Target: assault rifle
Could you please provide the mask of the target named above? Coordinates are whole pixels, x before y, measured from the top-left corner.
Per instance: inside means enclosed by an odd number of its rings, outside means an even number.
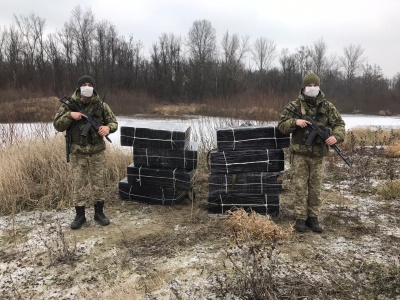
[[[87,123],[82,131],[81,135],[87,137],[89,131],[93,126],[93,128],[97,134],[100,126],[101,126],[97,121],[97,120],[91,117],[90,114],[77,104],[72,101],[71,98],[64,96],[63,98],[59,99],[59,101],[67,106],[71,111],[78,112],[85,115]],[[70,146],[71,138],[70,134],[69,129],[67,129],[66,134],[66,152],[67,162],[69,162]],[[111,139],[107,136],[104,137],[111,143]]]
[[[312,118],[310,116],[304,115],[299,111],[297,107],[292,104],[294,103],[290,103],[290,105],[295,109],[293,110],[292,110],[287,107],[285,107],[285,109],[302,119],[303,119],[309,122],[311,124],[307,124],[307,127],[311,130],[306,140],[306,145],[311,145],[313,140],[317,135],[324,141],[325,141],[329,138],[330,134],[329,130],[328,128],[324,129],[321,129],[318,125],[316,121]],[[336,144],[329,146],[335,150],[335,151],[343,160],[350,168],[352,166],[351,165],[349,161],[341,154],[341,150],[339,148]]]

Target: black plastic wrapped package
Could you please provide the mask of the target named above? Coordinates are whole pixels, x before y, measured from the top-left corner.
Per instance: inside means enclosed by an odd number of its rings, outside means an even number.
[[[146,187],[136,187],[129,184],[127,178],[122,179],[118,184],[119,188],[119,195],[121,199],[147,203],[152,204],[171,205],[176,204],[180,202],[188,195],[189,191],[181,191],[168,188]]]
[[[129,184],[138,187],[146,187],[150,189],[155,188],[166,188],[176,190],[189,190],[192,186],[197,170],[187,171],[183,169],[161,169],[141,167],[136,167],[133,163],[127,167],[127,179]]]
[[[235,151],[214,151],[210,153],[210,164],[211,174],[224,173],[228,174],[237,173],[260,172],[278,172],[284,170],[284,153],[282,149],[268,149],[266,150],[257,150]]]
[[[282,176],[280,172],[260,172],[258,173],[217,174],[210,174],[209,179],[209,194],[211,198],[220,194],[242,193],[251,194],[279,194],[282,190]]]
[[[186,149],[182,150],[175,150],[160,148],[142,148],[134,147],[133,152],[133,159],[135,166],[139,166],[155,168],[170,168],[174,169],[177,168],[184,169],[189,171],[197,169],[198,163],[198,143],[194,141],[190,141]]]
[[[218,151],[229,150],[239,150],[252,149],[256,150],[273,149],[279,149],[289,147],[290,143],[290,135],[285,135],[280,132],[276,126],[240,126],[236,127],[216,128],[217,146]]]
[[[120,131],[121,137],[121,145],[142,148],[151,148],[174,149],[179,149],[181,150],[186,149],[189,143],[191,132],[191,127],[183,124],[175,123],[169,123],[150,122],[138,125],[133,123],[131,126],[122,126]]]

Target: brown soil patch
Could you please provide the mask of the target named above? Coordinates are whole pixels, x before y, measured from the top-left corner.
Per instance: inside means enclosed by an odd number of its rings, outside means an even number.
[[[49,212],[27,212],[16,215],[14,220],[2,216],[0,236],[0,270],[2,299],[108,299],[118,295],[118,299],[172,299],[187,296],[191,299],[215,299],[211,280],[221,272],[226,272],[226,253],[233,246],[224,228],[225,218],[207,214],[202,208],[202,203],[187,201],[172,207],[120,201],[116,195],[105,209],[112,222],[109,226],[101,227],[92,220],[92,209],[88,209],[88,222],[82,229],[73,231],[68,228],[73,216],[72,210]],[[399,221],[399,201],[388,204],[369,198],[357,198],[340,191],[327,188],[324,193],[325,204],[321,220],[326,229],[323,234],[306,233],[293,235],[276,245],[276,253],[281,267],[292,274],[300,274],[315,282],[354,278],[353,268],[361,268],[373,262],[385,267],[399,259],[399,251],[396,245],[400,242]],[[286,189],[282,196],[282,214],[273,220],[280,226],[286,228],[294,222],[290,213],[292,194]],[[60,256],[65,259],[68,253],[73,253],[70,260],[60,260],[52,264],[51,257]]]

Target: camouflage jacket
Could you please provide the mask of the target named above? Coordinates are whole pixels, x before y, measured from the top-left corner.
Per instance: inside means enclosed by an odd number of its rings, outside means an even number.
[[[330,128],[330,135],[334,135],[337,140],[337,144],[343,142],[345,137],[345,123],[335,106],[330,102],[325,99],[324,93],[320,92],[316,98],[310,98],[301,93],[296,100],[293,101],[286,106],[281,116],[278,125],[278,129],[284,134],[292,134],[290,149],[292,153],[319,157],[327,155],[329,151],[329,146],[317,136],[312,145],[305,145],[305,142],[309,133],[309,128],[301,128],[296,125],[296,120],[300,118],[287,109],[294,110],[292,105],[296,107],[299,111],[315,120],[320,128]]]
[[[53,124],[56,130],[60,132],[68,130],[70,134],[71,148],[71,153],[92,154],[98,153],[105,150],[105,140],[92,128],[91,128],[87,137],[81,135],[82,131],[86,124],[85,118],[78,120],[74,120],[71,116],[71,110],[64,103],[59,109],[54,119]],[[96,119],[99,124],[110,127],[110,133],[115,132],[118,128],[118,124],[115,115],[107,104],[103,102],[95,91],[90,99],[86,104],[81,101],[80,91],[78,88],[72,95],[71,100],[84,109],[92,118]]]

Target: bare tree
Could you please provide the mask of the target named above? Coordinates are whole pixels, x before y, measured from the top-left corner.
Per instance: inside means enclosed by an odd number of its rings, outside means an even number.
[[[43,83],[45,82],[44,75],[44,46],[43,35],[45,24],[45,20],[37,16],[33,12],[27,16],[18,16],[14,15],[14,19],[19,30],[23,38],[23,47],[21,50],[24,56],[24,62],[26,66],[26,70],[28,77],[29,82],[33,83],[36,76],[36,68],[41,78]]]
[[[3,70],[3,72],[0,72],[0,86],[4,86],[6,84],[6,80],[4,80],[6,75],[6,66],[7,66],[5,58],[5,45],[6,35],[6,31],[0,28],[0,70]]]
[[[148,80],[147,73],[147,67],[148,63],[147,62],[144,58],[141,53],[143,48],[143,45],[141,41],[133,41],[133,37],[131,36],[130,38],[129,47],[131,55],[130,54],[131,60],[131,76],[133,76],[134,77],[130,79],[133,84],[133,88],[137,88],[140,81],[143,85],[143,87],[145,87]]]
[[[68,25],[71,30],[72,35],[76,46],[76,58],[78,69],[81,74],[88,73],[92,73],[91,67],[93,60],[93,45],[95,26],[95,19],[91,9],[87,9],[84,13],[80,6],[76,6],[73,10],[70,20]]]
[[[243,74],[244,65],[243,61],[246,55],[250,51],[249,44],[249,36],[242,37],[240,40],[238,34],[229,35],[228,30],[224,35],[221,43],[223,54],[223,67],[225,75],[225,80],[224,84],[225,88],[225,96],[227,96],[231,93],[237,92],[238,83],[239,75]]]
[[[8,62],[9,67],[7,77],[12,79],[12,84],[15,88],[19,86],[19,72],[22,67],[23,58],[22,54],[23,42],[23,38],[20,33],[15,27],[11,26],[5,34],[4,48],[4,54],[5,58]]]
[[[176,36],[172,33],[168,35],[164,35],[163,42],[164,40],[164,45],[161,49],[162,53],[166,54],[165,62],[166,61],[169,67],[170,72],[168,79],[171,85],[173,86],[174,92],[176,94],[179,92],[181,83],[183,78],[183,58],[181,49],[182,47],[181,38]]]
[[[365,49],[362,48],[361,45],[356,46],[354,45],[351,45],[344,47],[344,56],[340,58],[341,64],[345,71],[345,78],[349,81],[353,80],[355,77],[357,73],[361,68],[363,64],[366,60],[366,58],[362,57],[363,54]]]
[[[326,59],[327,45],[323,40],[321,37],[321,39],[315,42],[314,42],[313,46],[309,50],[309,56],[311,60],[312,64],[311,67],[313,72],[317,74],[322,75],[324,72],[324,68],[326,64]]]
[[[119,40],[117,31],[114,25],[111,24],[107,21],[103,21],[96,25],[94,36],[94,41],[96,42],[93,49],[94,53],[93,60],[94,64],[94,68],[96,69],[95,73],[98,74],[98,81],[104,84],[108,83],[111,87],[113,85],[115,68],[116,62],[117,51]]]
[[[76,61],[74,57],[75,49],[73,34],[72,28],[69,23],[65,23],[63,29],[57,33],[58,40],[61,45],[62,46],[60,50],[64,58],[66,70],[66,74],[67,82],[70,83],[75,82],[77,74],[75,74],[76,68]]]
[[[276,56],[276,45],[274,41],[266,38],[264,37],[260,37],[255,41],[254,46],[252,52],[253,57],[252,57],[254,62],[255,62],[258,67],[259,72],[267,71],[270,67]]]
[[[158,44],[154,44],[151,52],[151,56],[154,70],[158,81],[157,93],[162,93],[170,97],[171,99],[180,96],[184,74],[183,69],[183,57],[181,51],[181,38],[177,37],[173,34],[168,34],[164,33],[160,36]]]
[[[297,68],[299,71],[301,76],[303,77],[309,72],[311,68],[310,57],[310,53],[309,48],[303,45],[296,49],[296,54],[295,52],[294,57],[296,62]],[[285,66],[286,64],[287,53],[287,49],[282,52],[280,61],[283,68],[282,62]]]
[[[118,87],[129,91],[142,89],[161,99],[182,100],[185,95],[187,100],[216,98],[222,96],[229,97],[244,91],[281,96],[297,91],[302,77],[310,71],[318,73],[323,81],[323,92],[336,100],[339,107],[349,112],[366,108],[370,111],[377,111],[376,107],[385,107],[397,113],[396,98],[400,93],[400,75],[398,74],[390,81],[384,76],[380,67],[367,65],[362,47],[350,45],[344,48],[344,55],[338,60],[335,55],[328,57],[327,46],[321,37],[310,46],[301,46],[292,53],[287,49],[283,49],[278,58],[281,68],[272,68],[271,64],[276,56],[276,44],[262,36],[257,39],[250,50],[248,37],[239,38],[237,34],[225,34],[217,48],[216,33],[210,22],[206,20],[195,21],[189,30],[183,45],[180,37],[163,33],[150,51],[151,57],[146,59],[142,54],[143,45],[129,37],[119,36],[115,27],[107,21],[97,23],[91,10],[83,10],[78,6],[72,10],[71,16],[60,30],[44,37],[45,21],[33,13],[27,16],[14,16],[15,23],[9,28],[0,29],[0,89],[26,88],[30,90],[34,87],[47,94],[49,86],[57,93],[70,91],[71,87],[76,87],[76,78],[84,73],[89,73],[94,77],[99,85],[99,93],[107,84],[107,89]],[[258,70],[254,71],[247,64],[246,56],[251,52],[251,62]]]
[[[327,56],[327,46],[321,37],[321,39],[315,42],[314,42],[313,46],[309,48],[308,57],[309,55],[309,60],[307,72],[311,72],[310,71],[314,72],[323,78],[325,84],[333,80],[333,77],[337,77],[339,73],[339,66],[335,55]]]
[[[288,48],[282,49],[279,59],[280,64],[281,64],[283,75],[283,87],[282,85],[283,90],[287,91],[291,90],[295,88],[295,81],[296,77],[295,76],[297,71],[296,60],[296,56],[292,54],[290,54],[288,49],[286,49]]]
[[[189,31],[186,46],[188,47],[189,57],[189,61],[191,66],[191,70],[188,74],[188,83],[189,87],[198,98],[203,98],[206,93],[211,90],[214,82],[213,77],[213,65],[216,53],[216,34],[215,30],[212,26],[210,21],[204,20],[195,21]]]
[[[339,73],[340,66],[339,65],[335,54],[331,54],[329,58],[326,59],[323,73],[325,77],[326,76],[333,76],[338,77]]]
[[[113,67],[115,70],[114,74],[115,74],[114,78],[110,78],[110,83],[126,89],[137,89],[146,85],[149,80],[149,76],[146,69],[147,67],[141,53],[143,48],[141,41],[134,41],[133,37],[131,34],[127,40],[123,37],[118,37],[115,47],[115,63]]]
[[[366,64],[363,68],[363,73],[361,79],[362,79],[363,89],[366,93],[373,94],[376,96],[378,94],[383,90],[388,90],[389,88],[389,80],[385,79],[380,66],[376,65],[372,66],[368,64]]]
[[[63,89],[57,85],[62,83],[62,78],[64,77],[64,73],[65,61],[59,46],[59,40],[58,35],[53,33],[49,35],[44,47],[46,55],[46,61],[50,62],[51,68],[52,84],[53,90],[57,92],[57,91]]]
[[[215,30],[212,26],[210,21],[204,20],[194,22],[190,30],[188,35],[188,39],[186,45],[188,46],[191,59],[204,63],[208,61],[212,61],[214,59],[216,48],[216,34]]]
[[[400,96],[400,72],[398,72],[398,74],[397,72],[393,78],[392,77],[391,83],[391,87],[397,96]]]

